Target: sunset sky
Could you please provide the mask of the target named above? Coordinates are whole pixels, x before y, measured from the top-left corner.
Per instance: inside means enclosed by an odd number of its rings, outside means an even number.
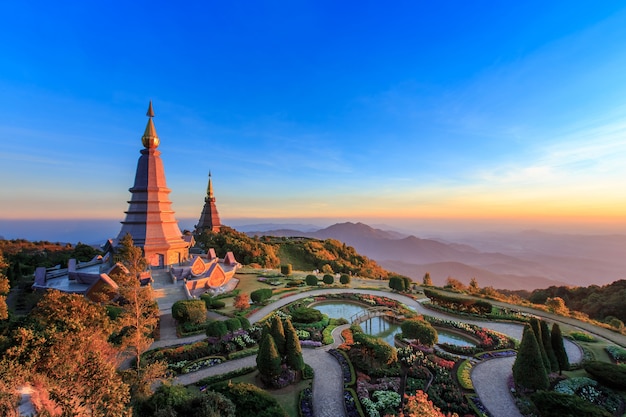
[[[443,225],[452,220],[490,224],[598,227],[605,231],[626,232],[626,5],[623,1],[421,2],[317,1],[283,1],[161,2],[0,2],[0,219],[123,219],[133,182],[149,100],[153,100],[156,126],[174,209],[178,218],[198,219],[211,170],[220,215],[225,222],[245,219],[329,223],[348,220],[390,224]]]

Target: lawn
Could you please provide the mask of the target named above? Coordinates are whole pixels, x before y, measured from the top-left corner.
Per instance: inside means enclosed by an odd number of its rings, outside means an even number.
[[[258,376],[259,374],[257,370],[248,374],[238,377],[232,379],[233,382],[240,382],[252,384],[264,389],[277,400],[290,417],[298,417],[299,413],[299,393],[305,388],[310,387],[312,381],[308,380],[303,380],[298,383],[281,389],[271,390],[265,389],[260,382]]]

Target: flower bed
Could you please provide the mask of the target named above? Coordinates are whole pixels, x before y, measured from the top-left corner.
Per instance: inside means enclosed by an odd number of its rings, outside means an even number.
[[[355,372],[350,362],[345,353],[336,349],[331,349],[327,352],[330,354],[337,360],[341,367],[344,385],[351,385],[355,383]]]
[[[468,323],[458,322],[436,318],[431,316],[424,316],[424,319],[433,325],[441,327],[446,327],[466,333],[472,337],[476,338],[481,342],[475,347],[462,347],[446,344],[441,345],[453,349],[455,353],[467,355],[476,353],[487,350],[491,350],[511,348],[515,347],[515,342],[506,335]]]
[[[490,417],[492,416],[482,402],[478,396],[474,394],[469,394],[465,396],[468,403],[475,412],[478,417]]]
[[[306,348],[315,348],[320,347],[323,345],[322,342],[310,340],[301,340],[300,343],[301,347]]]
[[[191,373],[203,369],[219,364],[225,361],[224,357],[211,356],[198,360],[192,362],[187,364],[180,369],[180,373],[183,374]]]
[[[312,388],[305,388],[300,392],[299,405],[299,413],[300,417],[314,417],[313,407],[313,403]]]
[[[515,350],[510,349],[507,349],[503,350],[498,350],[486,352],[483,352],[475,355],[475,357],[482,360],[486,360],[490,359],[508,357],[514,356],[517,354]]]
[[[345,388],[343,398],[344,396],[344,403],[347,417],[363,417],[364,415],[361,405],[356,399],[356,394],[353,390],[349,388]]]
[[[457,370],[457,379],[462,388],[470,391],[474,391],[474,387],[471,378],[471,373],[473,366],[472,362],[468,359],[465,359],[460,365]]]
[[[608,354],[614,362],[619,363],[621,363],[626,362],[626,349],[614,345],[610,345],[605,348],[605,349]]]

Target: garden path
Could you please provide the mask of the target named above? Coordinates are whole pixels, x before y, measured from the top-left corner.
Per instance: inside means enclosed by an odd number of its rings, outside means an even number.
[[[313,367],[315,374],[313,393],[313,402],[316,417],[344,416],[342,380],[340,367],[336,360],[326,353],[333,345],[317,349],[304,349],[303,354],[306,363]],[[373,290],[345,289],[314,290],[285,297],[263,307],[248,317],[251,323],[259,321],[276,309],[299,299],[327,294],[337,294],[349,292],[363,294],[379,294],[403,303],[420,313],[444,319],[466,322],[500,332],[520,341],[524,326],[519,324],[500,322],[473,320],[425,308],[421,303],[401,294]],[[472,381],[481,400],[494,416],[518,416],[519,412],[508,390],[506,381],[511,373],[514,357],[490,360],[480,364],[485,371],[472,372]],[[209,375],[217,375],[247,366],[254,366],[257,359],[253,356],[228,362],[190,374],[180,376],[174,381],[183,384],[190,384]],[[154,343],[151,348],[192,342],[204,339],[204,334],[186,338],[161,340]],[[579,347],[565,338],[565,347],[571,363],[581,362],[582,353]],[[497,381],[493,375],[507,375]],[[170,323],[164,322],[165,326],[173,326],[170,314]],[[339,338],[335,338],[336,343],[340,343]],[[170,331],[164,333],[169,336]],[[485,370],[496,373],[491,374]]]
[[[517,408],[513,397],[508,388],[508,381],[515,358],[516,357],[506,357],[487,360],[479,363],[472,370],[471,377],[475,390],[483,404],[494,417],[523,417]]]

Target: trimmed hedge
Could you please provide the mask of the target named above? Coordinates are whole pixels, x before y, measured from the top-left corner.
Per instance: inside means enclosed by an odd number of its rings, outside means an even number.
[[[542,417],[577,417],[581,416],[590,417],[612,417],[611,413],[577,396],[546,391],[540,391],[530,396],[531,400],[540,412]]]
[[[323,319],[323,315],[320,311],[313,308],[305,307],[299,307],[291,311],[291,319],[293,323],[303,323],[308,324],[317,322]]]
[[[438,335],[436,330],[429,323],[422,320],[414,319],[403,321],[401,325],[402,337],[408,339],[415,339],[427,346],[431,346],[438,342]]]
[[[255,303],[261,303],[269,299],[273,294],[273,292],[271,288],[262,288],[264,289],[260,289],[253,291],[250,295],[250,299]]]
[[[626,389],[626,366],[622,366],[610,363],[595,361],[584,363],[584,369],[596,379],[600,382],[610,387],[622,390]]]
[[[318,284],[318,279],[316,275],[315,275],[309,274],[311,275],[307,275],[305,279],[305,283],[309,286],[317,286]]]
[[[323,277],[323,282],[328,285],[332,285],[334,282],[334,278],[333,276],[329,274],[325,274]]]
[[[172,316],[177,322],[182,323],[190,322],[196,324],[203,323],[206,319],[206,313],[207,311],[205,302],[201,300],[179,300],[172,305]]]
[[[209,322],[207,326],[206,331],[207,336],[212,337],[221,337],[225,336],[228,332],[228,328],[225,322],[220,320],[216,320]]]
[[[221,382],[212,386],[211,390],[224,394],[228,398],[235,404],[236,410],[236,417],[247,417],[251,416],[260,417],[289,417],[277,401],[267,392],[251,384],[245,383],[239,383]]]

